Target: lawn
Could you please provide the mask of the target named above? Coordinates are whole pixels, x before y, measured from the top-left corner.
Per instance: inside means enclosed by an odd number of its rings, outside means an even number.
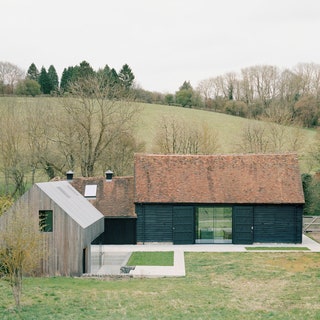
[[[174,262],[174,254],[173,250],[168,252],[133,252],[131,255],[129,260],[127,264],[129,266],[173,266]]]
[[[245,247],[246,250],[257,251],[308,251],[309,249],[310,248],[304,247],[274,247],[272,246],[268,247],[258,246],[256,247]]]
[[[320,254],[308,252],[263,252],[247,252],[245,253],[185,253],[187,277],[181,278],[139,279],[126,277],[93,279],[87,278],[29,278],[25,280],[22,301],[22,310],[18,312],[14,309],[12,295],[6,283],[0,281],[0,319],[146,319],[244,319],[248,320],[267,319],[320,319],[320,293],[319,288],[320,266]]]

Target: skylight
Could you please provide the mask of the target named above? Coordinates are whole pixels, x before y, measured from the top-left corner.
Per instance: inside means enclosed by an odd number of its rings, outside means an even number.
[[[84,196],[87,198],[94,198],[96,197],[97,185],[86,185],[85,187],[85,191]]]

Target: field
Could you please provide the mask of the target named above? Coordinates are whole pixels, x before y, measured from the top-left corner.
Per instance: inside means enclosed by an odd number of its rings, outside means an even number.
[[[218,132],[218,136],[220,148],[219,153],[225,153],[236,152],[240,142],[239,138],[242,130],[250,124],[259,122],[255,120],[249,120],[244,118],[213,112],[188,108],[151,104],[136,104],[141,109],[141,113],[137,123],[137,136],[146,143],[146,152],[152,152],[154,148],[155,135],[160,122],[162,121],[163,117],[171,119],[180,119],[191,126],[203,125],[205,124]],[[9,97],[0,97],[0,110],[5,106],[17,106],[24,109],[32,108],[32,106],[43,106],[44,110],[49,106],[57,107],[60,103],[58,98],[44,97],[33,98]],[[315,130],[300,129],[304,136],[305,141],[303,145],[305,146],[304,152],[308,149],[315,135]],[[291,132],[296,133],[293,127]]]
[[[247,252],[249,253],[185,253],[187,276],[183,278],[138,279],[130,278],[109,278],[101,279],[79,278],[26,278],[24,284],[21,312],[14,308],[11,293],[6,283],[0,281],[0,319],[145,319],[247,319],[320,319],[320,293],[319,288],[320,266],[320,253],[272,253],[268,252],[260,253]]]

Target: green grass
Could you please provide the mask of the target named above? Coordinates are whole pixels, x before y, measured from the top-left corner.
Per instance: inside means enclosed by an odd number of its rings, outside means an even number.
[[[319,287],[320,269],[320,254],[308,252],[262,252],[247,252],[245,253],[185,253],[187,277],[150,279],[144,278],[103,278],[99,279],[83,278],[27,278],[24,283],[21,312],[14,308],[12,295],[7,283],[0,281],[0,318],[13,320],[20,319],[68,319],[131,319],[186,319],[245,320],[278,319],[285,320],[320,319],[320,292]]]
[[[253,251],[258,250],[265,251],[263,250],[270,251],[307,251],[310,249],[306,247],[261,247],[257,246],[255,247],[245,247],[246,250],[253,250]]]
[[[137,266],[141,265],[146,266],[173,266],[174,264],[174,255],[173,251],[169,251],[171,252],[133,252],[127,264],[129,266]]]

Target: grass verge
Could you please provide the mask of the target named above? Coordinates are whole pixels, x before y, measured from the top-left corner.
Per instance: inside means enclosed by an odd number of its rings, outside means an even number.
[[[310,249],[306,247],[262,247],[256,246],[258,247],[245,247],[246,250],[250,251],[307,251]]]
[[[175,252],[172,251],[168,252],[133,252],[127,264],[129,266],[137,266],[141,265],[148,266],[173,266],[174,264],[174,253]]]

